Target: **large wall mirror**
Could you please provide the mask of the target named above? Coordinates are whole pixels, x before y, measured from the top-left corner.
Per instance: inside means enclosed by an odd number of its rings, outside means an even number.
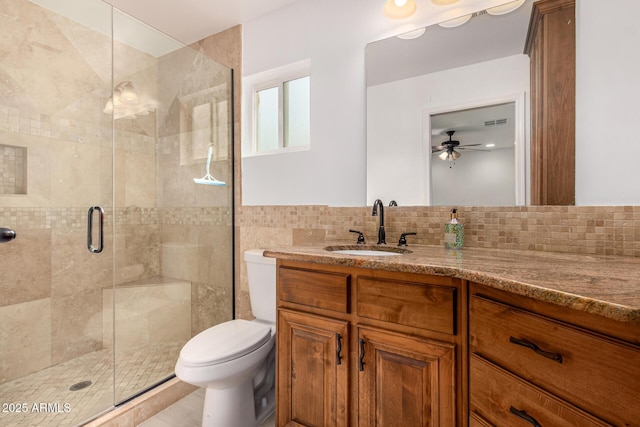
[[[466,17],[467,21],[457,27],[450,21],[413,32],[371,43],[366,48],[367,92],[367,204],[377,198],[397,200],[400,205],[475,205],[502,206],[527,204],[529,187],[528,180],[530,120],[529,101],[529,57],[523,53],[533,0],[526,0],[522,6],[509,13],[497,15],[481,11]]]

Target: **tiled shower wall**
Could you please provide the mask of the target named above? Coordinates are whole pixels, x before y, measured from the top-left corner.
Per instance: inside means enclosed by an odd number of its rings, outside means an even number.
[[[0,83],[0,145],[27,149],[27,194],[0,193],[0,226],[16,229],[17,239],[1,247],[0,268],[0,383],[101,348],[103,341],[103,290],[112,287],[115,252],[115,283],[119,285],[160,276],[168,271],[191,284],[191,328],[193,333],[231,317],[231,270],[228,261],[232,243],[229,231],[232,222],[230,203],[218,196],[206,197],[195,194],[212,189],[193,186],[187,191],[163,183],[173,184],[178,171],[172,162],[181,129],[171,108],[136,120],[120,121],[113,126],[109,115],[102,112],[111,87],[111,40],[25,0],[10,0],[2,18],[2,32],[11,31],[11,37],[0,40],[0,49],[10,61],[3,61]],[[208,61],[195,61],[180,68],[172,65],[170,56],[163,63],[128,46],[116,43],[117,79],[137,78],[151,82],[161,80],[178,86],[165,91],[176,98],[161,100],[171,106],[179,105],[178,96],[186,96],[203,81],[197,81],[199,67],[212,67]],[[105,251],[98,256],[86,251],[87,209],[94,204],[106,207]],[[58,85],[42,88],[42,75],[29,71],[35,66],[47,70]],[[215,35],[193,48],[205,53],[219,44]],[[191,165],[198,173],[187,172],[190,177],[203,175],[203,163]],[[218,75],[207,68],[203,74],[209,80]],[[117,177],[114,188],[111,184],[114,163]],[[169,246],[174,250],[163,261],[163,254]],[[115,139],[115,154],[112,159],[112,131]],[[196,59],[195,51],[181,52]],[[111,247],[114,226],[116,248]],[[180,257],[187,257],[191,263],[182,263]],[[190,84],[179,86],[187,78]],[[115,197],[116,209],[110,208]]]

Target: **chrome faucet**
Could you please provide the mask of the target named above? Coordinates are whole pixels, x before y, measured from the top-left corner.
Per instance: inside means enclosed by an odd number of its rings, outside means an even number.
[[[377,244],[386,244],[386,240],[384,225],[384,207],[383,203],[380,199],[376,199],[373,206],[372,216],[378,216],[378,208],[380,213],[379,214],[380,219],[379,220],[378,239]]]

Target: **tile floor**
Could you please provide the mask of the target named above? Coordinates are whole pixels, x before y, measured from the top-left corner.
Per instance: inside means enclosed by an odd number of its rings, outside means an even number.
[[[112,407],[114,400],[114,384],[113,359],[111,350],[100,350],[20,378],[0,384],[0,427],[59,427],[74,426],[103,411]],[[180,350],[185,343],[177,342],[137,348],[124,354],[117,359],[115,397],[120,400],[133,394],[172,374]],[[85,380],[91,381],[92,385],[77,391],[69,390],[70,386]]]
[[[201,427],[202,415],[204,400],[204,389],[199,389],[180,400],[139,425],[139,427]],[[272,414],[260,427],[275,427],[275,418]]]

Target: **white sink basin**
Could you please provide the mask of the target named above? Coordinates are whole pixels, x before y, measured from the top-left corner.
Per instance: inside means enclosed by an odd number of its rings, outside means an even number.
[[[364,250],[352,249],[346,249],[344,250],[337,250],[331,251],[334,253],[350,255],[367,256],[398,256],[402,255],[402,253],[386,251],[382,250],[370,250],[362,249]]]
[[[326,250],[336,254],[363,256],[397,256],[409,253],[412,251],[406,249],[393,246],[389,247],[374,245],[359,246],[355,245],[341,245],[337,246],[328,246],[324,248]]]

